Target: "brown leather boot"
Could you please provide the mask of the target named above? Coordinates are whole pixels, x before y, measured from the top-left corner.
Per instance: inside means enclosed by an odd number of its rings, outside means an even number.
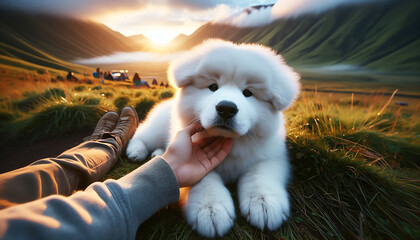
[[[85,137],[84,139],[85,141],[96,140],[101,139],[102,135],[106,132],[110,132],[114,130],[117,125],[119,119],[119,115],[115,112],[110,111],[104,114],[98,122],[91,136]]]
[[[129,140],[131,139],[135,132],[139,124],[139,120],[137,112],[133,108],[129,107],[125,107],[122,111],[117,125],[113,131],[112,132],[103,134],[102,138],[110,137],[114,137],[121,146],[122,150],[126,148]]]

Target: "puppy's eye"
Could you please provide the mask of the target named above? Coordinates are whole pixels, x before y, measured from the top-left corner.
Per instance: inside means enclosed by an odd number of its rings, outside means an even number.
[[[246,89],[243,91],[243,95],[246,97],[249,97],[253,95],[253,94],[250,90]]]
[[[208,87],[211,91],[216,92],[214,91],[218,90],[218,85],[216,84],[212,84]]]

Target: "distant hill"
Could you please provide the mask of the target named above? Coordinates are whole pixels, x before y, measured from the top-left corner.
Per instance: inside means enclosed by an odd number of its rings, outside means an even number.
[[[294,65],[303,66],[307,65],[334,64],[353,64],[364,68],[385,71],[420,73],[420,13],[420,0],[396,0],[394,1],[380,1],[373,3],[341,6],[320,14],[307,14],[297,17],[278,20],[266,26],[251,28],[239,28],[227,25],[209,23],[202,26],[192,34],[179,43],[179,49],[188,49],[208,38],[220,38],[237,42],[253,42],[270,46],[283,55],[287,61]]]
[[[142,34],[138,34],[138,35],[129,36],[128,38],[132,40],[138,44],[142,46],[145,46],[153,43],[152,40]]]
[[[180,34],[173,38],[168,46],[172,47],[172,49],[179,49],[183,47],[185,43],[189,38],[189,36],[184,34]]]
[[[39,65],[55,69],[80,71],[83,66],[70,63],[69,61],[79,58],[87,58],[110,54],[116,51],[134,51],[142,48],[139,44],[121,34],[110,29],[104,25],[95,22],[63,17],[48,15],[23,13],[10,11],[0,10],[0,64],[16,66],[26,68],[30,65]]]

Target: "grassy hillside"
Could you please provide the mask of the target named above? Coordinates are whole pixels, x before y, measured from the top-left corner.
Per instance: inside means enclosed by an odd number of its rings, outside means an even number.
[[[49,15],[34,15],[26,13],[0,11],[0,42],[10,46],[19,48],[19,42],[24,42],[36,48],[45,53],[64,60],[71,60],[77,58],[86,58],[107,55],[116,51],[133,51],[138,45],[133,41],[117,32],[113,31],[104,25],[89,21]]]
[[[222,239],[418,239],[420,235],[418,227],[420,223],[418,199],[420,198],[419,177],[420,142],[418,136],[420,132],[420,121],[418,117],[418,109],[408,110],[403,107],[377,101],[378,96],[364,96],[352,99],[350,94],[344,98],[331,98],[331,94],[324,96],[319,93],[303,93],[291,109],[286,112],[288,135],[288,145],[293,166],[293,178],[289,189],[291,201],[291,217],[277,230],[272,232],[259,230],[251,226],[237,210],[234,228]],[[58,82],[42,85],[43,87],[29,92],[24,90],[18,98],[9,98],[5,92],[1,92],[3,97],[0,102],[0,131],[6,141],[33,141],[66,133],[87,125],[93,128],[96,122],[103,113],[110,110],[117,111],[128,105],[135,107],[142,120],[154,104],[173,95],[173,89],[140,89],[126,86],[110,85],[62,83]],[[202,239],[186,222],[179,205],[175,204],[158,212],[139,228],[137,239]],[[131,163],[123,156],[114,168],[105,178],[119,178],[140,166],[136,163]],[[238,204],[235,184],[229,186],[238,210]]]
[[[3,40],[7,38],[7,39],[12,45],[7,44],[6,41],[0,43],[0,64],[10,67],[37,71],[41,72],[47,70],[51,71],[50,72],[59,70],[64,71],[70,71],[82,73],[83,72],[91,71],[91,69],[87,67],[62,60],[55,57],[40,50],[27,42],[24,41],[11,34],[3,35]],[[4,30],[0,30],[1,33]]]
[[[420,20],[420,2],[415,0],[394,1],[381,1],[376,3],[342,6],[325,12],[318,15],[314,14],[307,14],[295,18],[281,19],[266,26],[254,28],[240,28],[224,25],[208,23],[189,36],[181,47],[185,49],[200,43],[206,38],[220,38],[238,42],[255,42],[270,46],[279,52],[293,65],[352,64],[369,69],[392,72],[420,73],[419,63],[420,59],[420,31],[418,27]]]
[[[116,32],[101,24],[92,22],[69,18],[47,15],[38,15],[9,11],[0,10],[0,64],[16,68],[21,68],[29,70],[55,70],[81,72],[89,72],[93,70],[87,67],[71,63],[70,60],[81,58],[87,58],[110,54],[116,51],[132,51],[138,49],[140,45],[134,41]]]

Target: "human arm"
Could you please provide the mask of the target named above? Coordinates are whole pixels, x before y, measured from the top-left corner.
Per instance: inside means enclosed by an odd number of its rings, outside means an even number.
[[[55,195],[35,201],[8,208],[0,211],[0,239],[111,239],[134,239],[138,226],[162,207],[177,201],[179,197],[179,191],[177,181],[168,164],[162,159],[157,157],[122,178],[118,180],[108,180],[103,183],[98,182],[91,185],[84,191],[80,191],[69,197]]]
[[[157,157],[122,178],[118,180],[108,180],[103,183],[98,182],[91,185],[84,191],[80,191],[69,197],[55,195],[35,201],[8,208],[0,211],[0,239],[6,239],[112,239],[133,239],[139,225],[161,208],[178,200],[179,196],[179,187],[196,182],[206,174],[225,158],[231,147],[231,140],[211,139],[202,140],[197,142],[192,142],[191,135],[200,130],[201,126],[194,126],[181,131],[164,155],[167,159]]]

